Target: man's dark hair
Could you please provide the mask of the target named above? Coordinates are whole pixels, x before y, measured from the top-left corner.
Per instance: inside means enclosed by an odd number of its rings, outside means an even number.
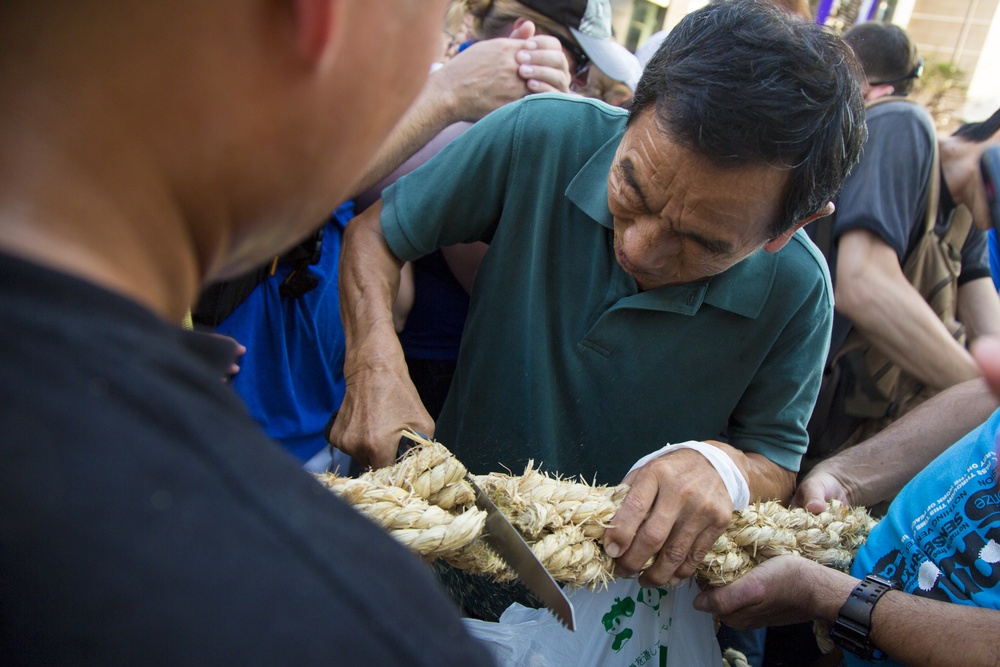
[[[854,26],[845,33],[844,40],[853,50],[870,85],[877,85],[883,83],[892,83],[896,95],[908,95],[919,75],[922,63],[918,55],[916,47],[906,31],[894,24],[881,22],[866,22]]]
[[[865,137],[864,104],[859,85],[860,68],[849,48],[834,33],[758,0],[725,0],[707,5],[687,16],[673,29],[647,65],[635,93],[629,124],[651,107],[661,129],[674,140],[724,166],[768,164],[792,170],[784,211],[769,232],[775,238],[831,201],[858,157]]]
[[[973,143],[982,143],[991,139],[1000,129],[1000,108],[984,121],[964,124],[957,129],[952,135]]]

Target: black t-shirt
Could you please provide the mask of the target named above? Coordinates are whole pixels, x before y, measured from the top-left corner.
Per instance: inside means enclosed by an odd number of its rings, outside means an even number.
[[[926,110],[917,104],[902,101],[881,104],[868,110],[866,120],[869,132],[860,160],[845,181],[835,201],[836,208],[833,225],[833,243],[828,260],[832,281],[835,286],[839,239],[849,231],[866,230],[877,236],[895,251],[902,266],[923,235],[928,188],[932,166],[932,143],[936,138],[932,119]],[[985,233],[972,227],[962,248],[962,264],[958,285],[991,275]],[[936,228],[940,235],[947,230],[955,205],[942,177]],[[830,356],[835,356],[851,327],[849,320],[838,311],[835,315]]]
[[[204,664],[489,665],[487,652],[464,631],[458,616],[424,564],[300,470],[296,462],[262,434],[228,386],[220,381],[231,357],[228,343],[167,325],[138,305],[91,284],[0,254],[0,544],[0,655],[7,664]]]
[[[848,231],[863,229],[875,234],[895,251],[902,266],[923,234],[927,195],[932,159],[932,143],[935,139],[933,123],[927,111],[918,105],[902,101],[878,105],[868,111],[867,122],[869,133],[859,162],[845,181],[836,201],[833,234],[835,242]],[[990,276],[985,233],[972,227],[962,250],[962,271],[958,283]],[[937,227],[940,234],[945,231],[955,204],[942,180]],[[830,263],[832,279],[836,282],[836,256],[834,248]]]

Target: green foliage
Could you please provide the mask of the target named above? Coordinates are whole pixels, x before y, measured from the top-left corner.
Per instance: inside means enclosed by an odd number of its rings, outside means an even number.
[[[926,60],[923,74],[910,95],[925,106],[931,114],[938,128],[943,129],[951,127],[955,121],[955,115],[963,103],[965,92],[968,87],[968,77],[966,72],[954,63]]]

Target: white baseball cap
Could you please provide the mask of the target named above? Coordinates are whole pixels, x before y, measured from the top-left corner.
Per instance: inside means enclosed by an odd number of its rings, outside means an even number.
[[[518,0],[524,5],[567,27],[594,65],[611,78],[624,83],[634,90],[641,76],[642,68],[634,55],[612,38],[611,21],[611,8],[609,0]]]

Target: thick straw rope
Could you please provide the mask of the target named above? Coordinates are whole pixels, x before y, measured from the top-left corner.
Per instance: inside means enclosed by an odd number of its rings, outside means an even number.
[[[498,581],[511,581],[515,576],[481,539],[486,514],[476,508],[471,487],[463,480],[467,469],[441,444],[407,433],[419,445],[406,452],[394,466],[365,473],[355,480],[327,473],[316,476],[323,484],[388,531],[406,547],[427,559],[441,558],[460,569],[494,577]],[[603,535],[627,491],[627,486],[601,486],[548,476],[529,463],[522,476],[494,473],[473,478],[520,532],[555,579],[571,586],[599,587],[614,579],[613,560],[603,549]],[[733,582],[765,559],[793,552],[828,566],[846,571],[874,523],[865,508],[849,508],[834,500],[825,512],[815,515],[800,509],[788,509],[773,501],[757,503],[734,514],[732,522],[697,569],[696,577],[712,586]]]

